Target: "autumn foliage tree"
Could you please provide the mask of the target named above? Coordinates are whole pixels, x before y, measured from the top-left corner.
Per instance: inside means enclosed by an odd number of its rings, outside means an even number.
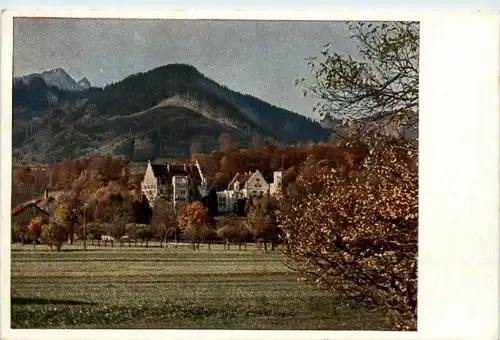
[[[111,182],[105,187],[103,187],[96,191],[93,196],[94,204],[95,208],[93,212],[93,216],[94,220],[108,225],[109,227],[106,233],[119,241],[126,233],[126,225],[132,220],[133,210],[133,201],[130,193],[124,190],[122,186],[115,182]]]
[[[178,220],[179,226],[183,233],[184,237],[190,240],[194,250],[199,248],[199,244],[203,242],[206,238],[213,231],[210,222],[210,215],[208,209],[200,202],[195,202],[183,206],[179,213]]]
[[[42,228],[47,222],[46,219],[41,216],[40,216],[33,218],[28,225],[28,233],[30,237],[33,242],[33,246],[35,249],[35,245],[39,237],[41,236]]]
[[[12,235],[11,233],[12,238],[12,242],[20,242],[24,243],[27,237],[27,231],[25,227],[21,224],[14,221],[12,223]]]
[[[68,224],[70,223],[70,205],[67,201],[63,200],[59,201],[60,200],[56,201],[56,206],[49,220],[49,223],[42,228],[42,232],[41,237],[44,242],[52,247],[55,246],[57,251],[60,251],[63,243],[68,239],[68,235],[70,228]]]
[[[155,231],[156,236],[160,239],[160,247],[164,241],[165,243],[169,234],[174,234],[176,237],[177,221],[177,217],[173,206],[173,202],[170,200],[160,198],[155,201],[153,209],[151,224]]]
[[[417,229],[418,225],[417,160],[393,146],[381,145],[366,159],[361,171],[349,173],[332,171],[318,179],[323,185],[321,192],[312,192],[306,197],[293,201],[288,210],[277,213],[286,243],[284,249],[289,265],[299,271],[305,279],[355,298],[381,306],[398,313],[401,327],[411,329],[416,328],[417,302]]]
[[[301,80],[305,93],[313,93],[319,100],[317,108],[323,117],[342,120],[345,128],[345,147],[365,147],[368,152],[361,161],[348,158],[342,166],[319,166],[330,171],[319,171],[302,184],[303,188],[299,195],[288,195],[277,216],[285,241],[284,252],[289,266],[297,270],[304,280],[346,295],[354,299],[386,308],[397,329],[415,330],[417,321],[418,185],[418,137],[413,134],[407,134],[408,130],[418,133],[418,23],[409,22],[350,23],[351,37],[359,42],[359,58],[332,53],[325,47],[320,57],[309,60],[310,71],[316,79],[313,85]]]
[[[227,241],[227,250],[229,250],[230,244],[232,242],[237,242],[240,250],[241,250],[241,243],[251,238],[253,235],[244,218],[239,218],[235,216],[230,215],[228,216],[220,217],[217,222],[217,227],[216,232],[218,236]],[[226,248],[226,244],[224,247]]]
[[[262,238],[264,241],[264,250],[267,251],[267,243],[271,243],[271,250],[274,250],[275,245],[275,241],[279,233],[279,229],[277,223],[275,214],[278,208],[278,204],[276,200],[271,197],[266,196],[253,199],[249,202],[249,206],[247,216],[247,220],[248,228],[256,238]]]

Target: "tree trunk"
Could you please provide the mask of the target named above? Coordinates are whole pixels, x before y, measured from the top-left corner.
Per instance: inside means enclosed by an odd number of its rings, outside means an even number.
[[[36,247],[36,242],[37,241],[33,240],[33,248],[35,251]]]
[[[74,238],[73,227],[70,227],[68,238],[68,244],[71,245],[73,244]]]
[[[128,246],[131,247],[131,241],[129,237],[128,242]]]
[[[134,239],[134,247],[137,247],[137,239]]]
[[[100,247],[100,239],[97,240],[98,244],[98,247]]]
[[[271,251],[274,251],[275,249],[275,245],[272,239],[271,242]]]
[[[160,248],[164,247],[163,246],[163,240],[164,239],[160,238]]]
[[[145,244],[146,244],[146,248],[148,248],[148,241],[149,241],[147,238]]]
[[[107,247],[107,239],[105,239],[104,242],[104,247]]]
[[[245,252],[247,249],[247,243],[245,241]]]
[[[210,251],[211,247],[211,243],[212,242],[208,241],[208,248]]]
[[[267,252],[267,241],[264,241],[264,251]]]
[[[240,247],[242,246],[241,241],[238,245],[239,247],[240,252],[242,248]]]
[[[94,246],[94,239],[91,240],[91,245]]]

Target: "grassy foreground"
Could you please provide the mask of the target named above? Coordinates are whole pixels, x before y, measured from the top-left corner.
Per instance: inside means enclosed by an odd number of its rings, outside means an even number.
[[[186,247],[170,249],[131,247],[90,247],[86,253],[78,246],[66,246],[61,253],[51,252],[44,246],[37,246],[35,252],[30,245],[19,246],[13,245],[12,256],[12,328],[145,328],[236,329],[293,329],[380,330],[387,329],[382,312],[352,305],[333,294],[297,281],[297,276],[282,264],[279,252],[262,252],[249,245],[247,251],[240,251],[235,247],[229,251],[223,250],[221,246],[212,246],[212,250],[202,249],[196,252]]]

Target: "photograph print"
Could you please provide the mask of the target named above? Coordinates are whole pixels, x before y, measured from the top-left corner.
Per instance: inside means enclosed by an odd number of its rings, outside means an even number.
[[[328,330],[417,331],[419,45],[419,22],[386,21],[326,21],[76,18],[13,17],[11,256],[11,329],[145,329]]]

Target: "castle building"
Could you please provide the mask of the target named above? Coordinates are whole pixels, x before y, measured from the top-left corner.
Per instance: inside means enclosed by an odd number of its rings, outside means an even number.
[[[263,197],[267,195],[274,196],[279,195],[282,189],[282,171],[275,171],[273,174],[273,183],[268,183],[260,171],[256,170],[255,172],[249,172],[242,174],[237,173],[228,186],[227,190],[217,192],[218,204],[218,209],[219,213],[227,213],[233,211],[234,204],[239,200],[251,197]]]
[[[149,160],[144,178],[141,182],[141,192],[147,199],[152,207],[157,197],[168,197],[172,199],[175,208],[179,208],[183,205],[197,199],[197,197],[203,197],[207,195],[208,189],[206,179],[203,175],[199,163],[189,164],[170,163],[166,162],[158,164],[153,164]]]
[[[177,209],[187,203],[192,202],[207,196],[209,189],[207,184],[207,180],[204,176],[199,163],[191,164],[162,162],[156,164],[149,161],[147,167],[141,186],[141,192],[147,199],[151,207],[158,197],[166,197],[171,198],[175,208]],[[217,192],[218,208],[218,212],[222,214],[232,212],[235,204],[238,200],[252,197],[277,196],[281,192],[282,186],[282,171],[275,171],[273,174],[273,183],[268,183],[260,171],[256,170],[255,172],[237,173],[231,181],[226,190]]]

